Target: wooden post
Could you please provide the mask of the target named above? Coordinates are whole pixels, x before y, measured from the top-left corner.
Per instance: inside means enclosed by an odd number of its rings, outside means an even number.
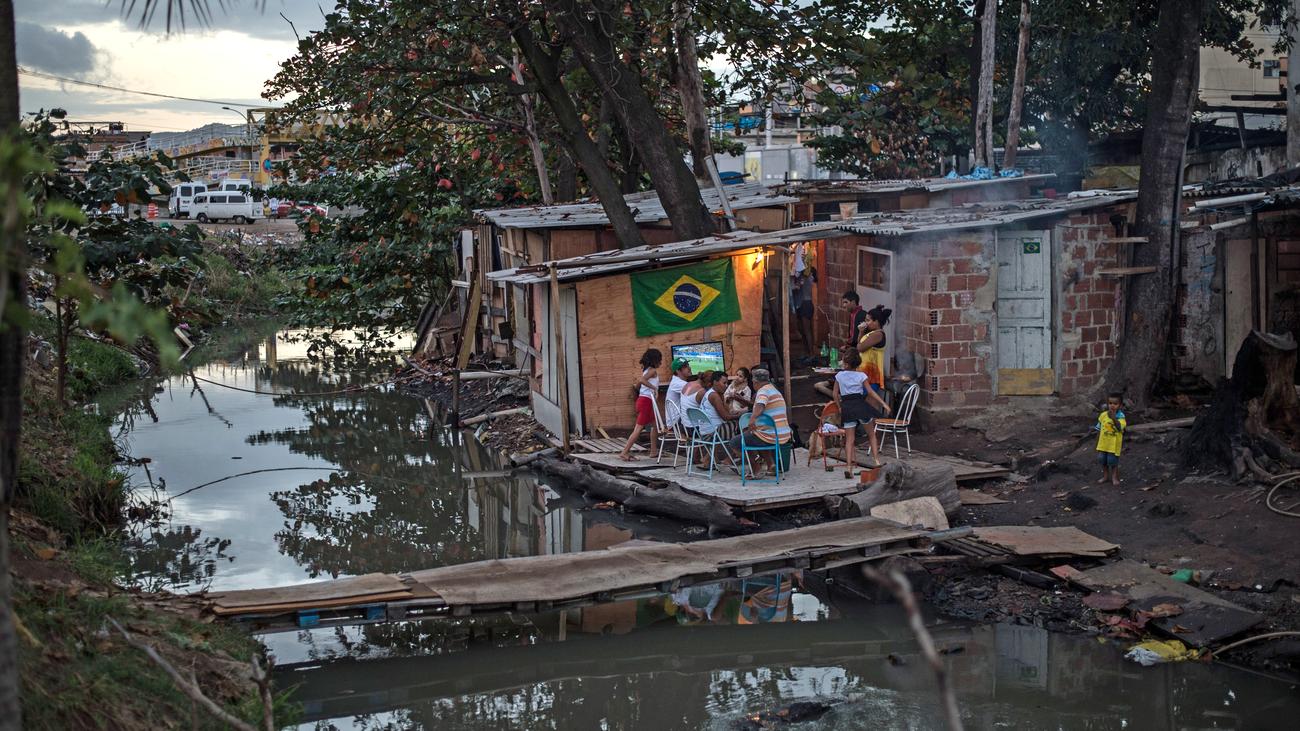
[[[566,456],[570,453],[569,397],[567,383],[567,372],[564,345],[564,331],[560,301],[560,291],[556,267],[550,266],[550,291],[552,326],[554,331],[555,363],[557,382],[559,393],[559,406],[561,413],[561,429],[562,451]]]
[[[782,363],[784,394],[788,409],[793,403],[791,392],[790,353],[790,330],[789,326],[790,304],[790,286],[787,256],[786,252],[782,250],[775,253],[780,262],[780,293],[782,338],[780,355]]]
[[[1300,0],[1292,0],[1290,16],[1292,20],[1286,27],[1293,47],[1288,56],[1285,84],[1287,111],[1286,119],[1287,141],[1287,164],[1292,167],[1300,165],[1300,94],[1295,90],[1300,81],[1300,63],[1296,64],[1296,72],[1291,70],[1292,62],[1300,53],[1300,4]]]
[[[458,426],[460,419],[459,411],[461,382],[460,377],[461,372],[459,368],[453,369],[453,387],[451,413],[448,420],[448,424],[454,427]],[[459,437],[455,437],[458,443]]]

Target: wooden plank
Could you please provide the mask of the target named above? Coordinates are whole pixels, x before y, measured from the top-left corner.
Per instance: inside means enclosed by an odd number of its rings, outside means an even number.
[[[1153,422],[1149,422],[1131,425],[1126,428],[1126,432],[1149,432],[1164,431],[1172,429],[1192,427],[1196,417],[1185,417],[1175,419]]]
[[[574,452],[570,456],[575,460],[609,471],[645,472],[655,470],[659,470],[672,464],[658,464],[653,460],[647,457],[631,462],[622,461],[617,453],[605,452]]]
[[[1099,242],[1100,243],[1128,244],[1141,243],[1148,243],[1149,241],[1148,237],[1139,237],[1120,237],[1105,239]]]
[[[294,602],[320,600],[343,597],[362,597],[370,595],[384,595],[396,592],[409,593],[408,586],[395,576],[378,573],[372,573],[361,576],[327,581],[313,582],[266,589],[248,590],[210,593],[206,596],[222,607],[232,608]]]
[[[1002,547],[1019,556],[1048,555],[1068,555],[1092,557],[1103,557],[1118,550],[1119,546],[1090,535],[1074,527],[1005,526],[986,526],[975,528],[975,535],[979,540]]]
[[[1099,269],[1096,273],[1101,276],[1128,276],[1155,273],[1159,268],[1152,266],[1132,266],[1130,267],[1115,267]]]
[[[475,348],[479,323],[479,309],[478,304],[481,300],[480,276],[472,275],[464,318],[462,323],[456,365],[456,370],[463,370],[468,366],[469,360]]]
[[[564,326],[561,312],[560,291],[556,269],[553,265],[550,269],[550,292],[552,325],[556,350],[554,359],[556,370],[557,386],[559,390],[559,403],[561,427],[561,450],[564,455],[570,454],[570,422],[568,384],[564,343]]]
[[[997,390],[1000,395],[1051,395],[1055,389],[1055,374],[1052,368],[1038,369],[999,369],[998,371],[998,383]]]

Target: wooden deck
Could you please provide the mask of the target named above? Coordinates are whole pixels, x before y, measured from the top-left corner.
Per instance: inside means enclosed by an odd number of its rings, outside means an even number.
[[[305,628],[506,612],[535,612],[662,595],[681,587],[792,569],[824,570],[890,556],[927,550],[931,544],[969,534],[969,528],[938,532],[908,529],[876,518],[858,518],[788,530],[689,543],[667,544],[639,541],[597,551],[484,561],[394,575],[378,574],[290,586],[208,594],[209,607],[217,616],[248,621],[255,631],[292,631]]]
[[[719,499],[731,506],[746,511],[766,510],[820,502],[824,497],[851,494],[862,489],[857,479],[845,479],[843,462],[831,461],[832,471],[826,472],[820,457],[810,466],[807,462],[807,449],[796,449],[793,468],[787,473],[783,473],[781,483],[750,483],[743,486],[735,473],[725,469],[715,471],[711,478],[701,471],[688,475],[682,463],[675,469],[666,464],[655,470],[633,467],[643,477],[672,481],[691,493]],[[1009,470],[1000,466],[917,452],[908,455],[904,452],[902,462],[919,465],[940,462],[952,466],[958,482],[995,478],[1009,474]],[[574,457],[605,466],[590,459],[598,455],[574,455]],[[881,454],[885,463],[896,461],[891,452],[888,456]],[[858,460],[864,465],[869,460],[869,455]],[[627,470],[628,462],[617,465]]]

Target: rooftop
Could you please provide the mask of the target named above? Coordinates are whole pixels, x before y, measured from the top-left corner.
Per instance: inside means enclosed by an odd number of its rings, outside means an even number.
[[[596,227],[608,225],[609,219],[600,202],[581,202],[559,205],[475,210],[476,216],[501,228],[525,229],[575,227]],[[797,202],[797,198],[780,194],[762,183],[752,182],[722,187],[733,210],[742,210],[787,204]],[[655,191],[626,194],[624,198],[638,223],[651,223],[669,218]],[[708,209],[720,215],[722,206],[721,197],[716,187],[701,188],[702,201]]]
[[[1055,174],[1028,174],[1014,177],[995,177],[986,179],[949,178],[941,177],[888,180],[858,179],[850,180],[800,180],[787,182],[777,188],[782,192],[796,195],[814,192],[850,192],[866,194],[908,193],[915,192],[935,192],[980,186],[996,185],[1022,181],[1043,182],[1056,178]]]
[[[1137,200],[1137,191],[1087,191],[1060,198],[1040,198],[976,204],[953,208],[921,209],[863,214],[831,224],[843,231],[880,236],[902,236],[921,233],[996,227],[1046,217],[1062,215]]]

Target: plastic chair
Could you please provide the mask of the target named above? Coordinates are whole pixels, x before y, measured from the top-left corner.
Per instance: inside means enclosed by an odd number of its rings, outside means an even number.
[[[664,412],[661,416],[658,406],[654,409],[657,427],[659,434],[659,448],[656,463],[661,463],[666,443],[671,442],[675,443],[673,465],[675,469],[681,449],[687,448],[690,438],[689,429],[683,424],[683,420],[676,404],[666,400],[664,404]]]
[[[752,482],[760,483],[780,483],[781,463],[780,445],[776,443],[770,444],[764,443],[760,446],[749,446],[743,437],[741,443],[741,479],[742,485]],[[746,479],[749,473],[747,455],[752,452],[772,452],[774,468],[774,478],[769,480],[760,480]],[[776,427],[774,419],[769,414],[759,414],[757,422],[757,428],[770,430],[772,434],[776,434]],[[746,413],[741,415],[739,425],[742,434],[752,421],[752,414]]]
[[[716,448],[721,447],[730,460],[731,456],[722,437],[719,429],[715,428],[703,410],[689,406],[686,410],[686,417],[692,427],[690,443],[687,452],[687,474],[693,474],[695,466],[695,449],[700,448],[708,448],[710,453],[708,476],[711,479],[716,463],[717,454]]]
[[[840,406],[833,401],[825,404],[815,414],[819,421],[816,432],[810,436],[810,440],[815,438],[821,440],[822,448],[823,465],[826,472],[834,471],[829,462],[828,452],[833,440],[839,444],[843,458],[837,461],[847,464],[847,459],[845,439],[846,433],[842,426],[842,418]],[[823,431],[824,426],[828,424],[835,427],[835,431]]]
[[[905,437],[907,451],[911,454],[909,427],[915,406],[919,396],[919,386],[914,383],[908,387],[900,401],[899,406],[896,412],[898,418],[875,418],[875,431],[880,434],[893,435],[896,459],[900,457],[897,435],[901,432]]]

